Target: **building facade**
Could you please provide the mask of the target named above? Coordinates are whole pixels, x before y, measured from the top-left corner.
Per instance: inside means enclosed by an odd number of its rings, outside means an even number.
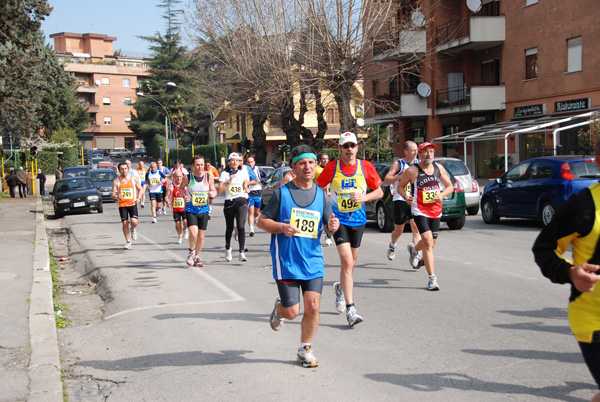
[[[141,147],[140,141],[135,139],[135,134],[127,127],[133,110],[132,104],[137,98],[138,84],[148,76],[148,58],[114,55],[113,43],[117,38],[101,34],[85,33],[85,34],[62,32],[50,35],[54,42],[55,53],[66,71],[72,73],[78,82],[77,98],[81,105],[86,106],[93,119],[89,127],[79,134],[80,141],[86,149],[114,149],[125,148],[131,150]]]
[[[384,124],[393,126],[395,155],[402,155],[401,148],[405,140],[432,141],[448,135],[456,141],[441,141],[436,153],[441,156],[460,156],[479,177],[491,177],[490,159],[493,155],[508,153],[514,163],[544,153],[578,153],[577,134],[579,128],[563,131],[553,138],[552,130],[574,122],[565,122],[547,126],[545,130],[533,130],[516,135],[500,127],[507,122],[506,126],[518,127],[521,122],[555,117],[558,122],[561,117],[593,110],[600,107],[600,72],[597,67],[600,57],[596,38],[600,37],[600,26],[596,22],[600,16],[600,8],[596,0],[579,0],[575,2],[556,0],[423,0],[397,2],[399,11],[393,14],[394,24],[400,27],[400,38],[403,30],[413,35],[424,35],[424,46],[403,51],[402,40],[394,52],[381,52],[374,48],[373,59],[365,71],[365,98],[374,100],[367,103],[366,114],[368,124]],[[497,127],[497,133],[506,133],[506,142],[495,137],[491,131],[468,138],[459,134],[486,127]]]

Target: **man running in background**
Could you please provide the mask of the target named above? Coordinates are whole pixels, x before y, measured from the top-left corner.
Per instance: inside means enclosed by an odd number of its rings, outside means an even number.
[[[182,185],[183,173],[179,170],[173,170],[172,177],[172,182],[167,187],[166,197],[164,201],[167,207],[171,207],[175,224],[176,231],[178,235],[177,244],[182,244],[183,238],[188,239],[188,232],[187,219],[185,211],[185,193],[180,193],[180,186]]]
[[[318,157],[318,164],[315,171],[314,180],[317,181],[318,177],[321,173],[329,161],[329,155],[323,151]],[[324,246],[330,246],[333,244],[332,241],[331,236],[324,232],[325,238]],[[324,189],[328,197],[330,196],[329,186]]]
[[[149,195],[151,203],[151,210],[153,218],[151,223],[157,223],[157,211],[162,210],[163,193],[162,189],[163,187],[163,183],[166,183],[166,177],[162,171],[158,169],[158,162],[152,162],[148,171],[146,175],[146,182],[148,183]]]
[[[252,169],[258,179],[256,184],[249,185],[249,200],[248,213],[249,235],[251,237],[255,235],[254,229],[255,219],[258,219],[260,211],[262,196],[262,184],[266,183],[267,174],[256,165],[255,159],[252,155],[247,158],[247,166]]]
[[[336,295],[335,304],[336,310],[341,313],[345,311],[347,320],[350,327],[362,322],[363,318],[358,314],[354,304],[353,283],[353,272],[355,268],[366,223],[366,214],[364,202],[380,199],[383,194],[381,179],[371,162],[361,160],[356,158],[358,151],[357,137],[354,133],[346,132],[340,135],[339,142],[340,160],[329,162],[317,179],[318,184],[323,188],[330,184],[332,208],[333,212],[340,222],[339,228],[333,235],[341,261],[340,282],[334,282],[334,290]],[[367,194],[368,187],[373,191]]]
[[[131,240],[137,240],[137,235],[136,228],[138,224],[138,216],[137,205],[140,201],[141,186],[138,178],[129,174],[127,163],[120,163],[118,167],[120,175],[113,180],[111,198],[119,202],[119,213],[121,218],[123,234],[126,240],[125,249],[131,249]]]
[[[147,170],[144,166],[144,162],[143,161],[139,161],[138,168],[134,169],[136,170],[138,174],[140,179],[140,183],[142,187],[141,197],[141,201],[140,205],[143,209],[145,206],[145,195],[147,186],[146,185],[146,179],[145,181]]]
[[[167,182],[166,178],[170,178],[171,172],[167,167],[163,166],[163,161],[159,158],[156,163],[157,165],[157,170],[161,172],[165,177],[162,182],[161,192],[163,200],[166,193],[166,188]],[[166,214],[166,211],[164,206],[163,206],[156,212],[159,214]]]

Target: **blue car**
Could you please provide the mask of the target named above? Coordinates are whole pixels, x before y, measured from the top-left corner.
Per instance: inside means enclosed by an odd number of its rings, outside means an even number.
[[[482,217],[485,223],[492,224],[498,223],[501,217],[536,219],[547,225],[552,219],[556,211],[569,197],[596,182],[600,179],[600,175],[593,157],[577,156],[552,156],[535,158],[524,161],[513,167],[492,183],[485,187],[481,200]]]

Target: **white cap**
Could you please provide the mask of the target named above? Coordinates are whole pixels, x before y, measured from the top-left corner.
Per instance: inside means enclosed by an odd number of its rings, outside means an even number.
[[[240,155],[234,152],[233,152],[229,154],[228,159],[228,160],[235,159],[240,159]]]
[[[341,134],[339,140],[339,144],[340,146],[345,144],[346,143],[351,142],[357,144],[357,138],[355,134],[351,132],[345,132]]]

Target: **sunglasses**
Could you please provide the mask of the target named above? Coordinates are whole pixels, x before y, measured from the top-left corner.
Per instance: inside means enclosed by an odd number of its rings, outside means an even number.
[[[358,144],[352,143],[347,143],[343,145],[342,148],[346,149],[350,148],[354,149],[357,145]]]

